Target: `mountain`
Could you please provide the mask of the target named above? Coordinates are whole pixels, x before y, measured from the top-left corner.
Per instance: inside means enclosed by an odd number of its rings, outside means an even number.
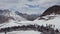
[[[6,22],[8,22],[9,18],[9,17],[1,15],[0,16],[0,24]]]
[[[32,21],[36,19],[38,16],[39,18],[39,15],[31,14],[33,15],[24,14],[17,11],[12,11],[8,9],[3,9],[5,10],[0,10],[0,23],[9,22],[9,20],[20,21]]]
[[[0,10],[0,23],[8,22],[9,18],[10,11],[6,9],[7,10]]]
[[[0,28],[6,28],[6,27],[19,26],[20,25],[38,24],[38,25],[43,25],[43,26],[46,26],[47,23],[47,26],[49,26],[52,25],[52,28],[54,28],[54,31],[55,29],[58,29],[59,31],[60,32],[60,13],[59,12],[60,12],[60,8],[58,8],[59,6],[58,5],[52,6],[52,8],[51,7],[49,8],[37,18],[39,20],[29,21],[27,20],[27,21],[22,21],[27,19],[24,18],[22,13],[20,13],[19,12],[17,13],[17,12],[13,12],[14,11],[10,12],[10,14],[9,15],[5,15],[10,18],[9,19],[10,21],[8,23],[5,23],[1,25],[0,23]],[[4,15],[3,15],[3,18],[4,18]],[[25,13],[24,15],[26,15]],[[12,19],[11,21],[10,19]],[[21,20],[21,22],[19,22]],[[54,8],[52,9],[52,8]],[[15,20],[13,21],[13,20]],[[4,25],[2,26],[2,25]],[[55,7],[55,8],[54,7]],[[51,9],[50,9],[51,8]],[[50,32],[50,31],[49,31]],[[14,32],[15,33],[15,32]],[[40,33],[39,33],[40,34]],[[60,33],[59,34],[60,34]]]
[[[17,11],[15,13],[20,16],[27,19],[27,20],[32,21],[39,17],[41,15],[37,14],[32,14],[30,15],[21,13]]]
[[[46,19],[47,20],[52,19],[56,17],[56,15],[60,15],[60,5],[55,5],[49,8],[44,12],[40,15],[40,19]]]
[[[6,9],[2,10],[0,10],[0,15],[9,16],[10,12],[10,10]]]
[[[10,13],[10,17],[13,17],[15,21],[29,21],[27,19],[16,14],[15,11],[13,11]]]
[[[55,5],[51,7],[50,7],[44,12],[39,16],[41,17],[38,17],[35,21],[34,19],[34,23],[35,23],[46,26],[46,23],[48,25],[52,25],[53,28],[56,29],[60,29],[60,6],[59,5]],[[54,26],[55,26],[55,27],[54,28]],[[60,30],[59,30],[59,31],[60,31]]]
[[[56,14],[60,14],[60,6],[59,5],[55,5],[51,7],[46,10],[41,16],[44,16],[49,15],[53,13]]]
[[[15,11],[11,11],[7,9],[3,9],[5,10],[0,10],[0,23],[10,22],[9,21],[9,20],[20,21],[24,21],[28,20],[16,14]]]

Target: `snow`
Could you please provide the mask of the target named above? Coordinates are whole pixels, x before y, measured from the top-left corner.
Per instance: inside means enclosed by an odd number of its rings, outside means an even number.
[[[58,16],[53,19],[47,21],[43,20],[37,20],[39,19],[32,21],[19,21],[21,22],[11,20],[9,23],[4,23],[4,25],[2,24],[0,24],[0,28],[4,28],[9,27],[16,26],[20,25],[18,26],[24,25],[35,24],[42,25],[42,23],[45,27],[47,25],[45,24],[50,24],[55,25],[55,30],[57,27],[60,31],[60,15],[56,15]],[[4,26],[1,26],[2,25]]]
[[[0,28],[12,27],[13,26],[18,26],[18,24],[17,24],[12,21],[11,22],[2,24],[0,24],[1,27]],[[1,26],[2,25],[4,26]]]
[[[40,34],[41,32],[30,30],[32,31],[19,31],[7,32],[7,34]],[[0,33],[0,34],[4,34],[5,33]]]
[[[19,22],[19,21],[10,20],[8,23],[0,24],[0,28],[12,27],[12,26],[21,26],[21,25],[38,24],[38,25],[42,25],[43,24],[45,27],[47,23],[49,25],[49,24],[55,25],[55,29],[58,28],[60,32],[60,15],[50,15],[46,17],[49,17],[49,16],[56,16],[55,18],[47,21],[44,20],[39,20],[39,18],[33,21],[21,21]],[[27,34],[37,34],[36,32],[33,31],[33,32],[31,31],[31,32],[28,32],[28,31],[23,31],[23,32],[22,31],[18,31],[18,33],[14,33],[17,32],[17,31],[15,31],[13,33],[11,32],[8,33],[11,34],[12,33],[12,34],[18,34],[21,33],[21,34],[27,33]],[[2,34],[1,32],[0,34]],[[38,34],[40,34],[39,32]],[[21,19],[21,20],[23,20]],[[23,33],[23,32],[25,32]],[[32,32],[32,33],[31,32]],[[33,32],[34,32],[34,33]]]
[[[13,11],[10,13],[10,17],[12,17],[16,20],[14,21],[28,21],[28,20],[18,15]]]
[[[21,22],[10,20],[8,23],[0,24],[0,28],[12,27],[15,26],[20,26],[25,25],[34,24],[36,24],[32,22],[34,21],[19,21]]]
[[[54,15],[54,16],[57,16],[53,19],[45,21],[45,20],[38,20],[37,18],[34,22],[36,22],[37,24],[42,25],[43,24],[44,26],[46,26],[46,24],[52,24],[52,25],[55,25],[55,30],[56,28],[60,30],[60,15]],[[50,14],[48,17],[51,16]],[[52,15],[53,16],[53,15]]]

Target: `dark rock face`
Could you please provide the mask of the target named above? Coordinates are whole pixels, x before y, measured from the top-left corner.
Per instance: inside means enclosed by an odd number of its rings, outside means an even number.
[[[43,19],[41,20],[48,20],[53,19],[57,16],[54,16],[58,14],[59,16],[60,12],[60,6],[59,5],[55,5],[47,9],[44,13],[40,15],[40,19],[39,20]],[[49,15],[53,14],[55,15],[53,16],[49,16]],[[46,18],[42,18],[45,16],[46,16]],[[47,15],[48,15],[48,16],[47,17]],[[46,19],[47,18],[49,19]]]
[[[3,10],[0,10],[0,24],[7,22],[8,22],[11,17],[9,17],[10,13],[11,12],[7,9]]]
[[[5,16],[0,15],[0,24],[8,21],[9,18]]]
[[[7,9],[3,10],[0,10],[0,15],[3,15],[10,14],[10,11]]]
[[[60,5],[57,5],[53,6],[47,9],[41,16],[44,16],[49,15],[53,13],[56,14],[60,14]]]

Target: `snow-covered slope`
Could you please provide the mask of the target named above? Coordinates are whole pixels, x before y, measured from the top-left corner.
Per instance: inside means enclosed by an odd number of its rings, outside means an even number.
[[[54,16],[55,16],[55,17],[49,20],[39,20],[39,18],[35,19],[37,20],[31,21],[22,21],[18,22],[20,21],[10,20],[9,23],[0,24],[0,28],[10,27],[15,26],[21,25],[19,26],[24,25],[35,24],[42,25],[42,23],[45,27],[47,23],[48,25],[51,24],[56,26],[54,27],[60,29],[60,15],[55,15],[51,14],[53,15],[48,15],[43,17],[47,19],[47,17]],[[3,26],[2,27],[2,25],[3,25]]]
[[[11,11],[10,16],[11,17],[13,17],[15,21],[26,21],[28,20],[18,15],[13,11]]]
[[[40,34],[42,32],[32,31],[16,31],[14,32],[8,32],[8,34],[13,34],[11,33],[18,34]]]
[[[57,16],[53,19],[47,20],[48,21],[44,20],[38,20],[39,18],[34,21],[35,22],[41,25],[44,24],[42,25],[51,24],[56,26],[54,27],[60,29],[60,15],[54,15]],[[44,17],[47,18],[47,16]],[[48,15],[48,17],[49,17],[49,16]]]
[[[56,28],[59,29],[60,32],[60,13],[54,13],[55,9],[57,10],[59,10],[55,8],[53,12],[52,13],[46,12],[46,13],[44,13],[44,16],[42,16],[42,18],[44,18],[44,19],[39,20],[41,17],[37,18],[36,20],[33,21],[28,21],[28,20],[26,20],[26,19],[15,14],[14,12],[10,13],[10,17],[13,17],[14,18],[14,20],[11,19],[9,20],[9,23],[0,24],[0,28],[12,27],[12,26],[21,26],[21,25],[38,24],[38,25],[43,25],[46,26],[46,23],[47,25],[52,24],[53,25],[53,27],[56,29]],[[54,27],[55,24],[55,27]],[[59,11],[60,12],[60,11]],[[47,14],[46,13],[47,13]],[[45,15],[46,14],[46,15]],[[20,20],[21,20],[21,21]]]
[[[47,21],[46,20],[38,20],[39,18],[36,20],[35,21],[21,21],[21,22],[18,22],[18,21],[13,21],[13,20],[10,20],[10,22],[9,23],[0,24],[0,28],[12,27],[12,26],[22,26],[22,25],[29,25],[29,24],[38,24],[38,25],[42,25],[43,24],[45,27],[47,23],[49,25],[49,24],[55,25],[55,29],[58,28],[60,32],[60,15],[50,15],[45,17],[49,17],[49,16],[56,16],[55,18]],[[8,32],[9,34],[14,33],[16,32],[16,34],[19,34],[19,32],[22,34],[27,33],[26,31],[22,31],[22,33],[21,33],[21,31],[13,31],[13,32]],[[36,32],[36,31],[30,31],[30,34],[32,34],[32,32],[37,34],[40,34],[40,32]],[[3,33],[0,33],[0,34],[3,34]],[[25,32],[23,33],[23,32]]]
[[[35,24],[42,25],[42,23],[45,27],[47,23],[48,25],[51,24],[56,26],[54,27],[60,29],[60,15],[55,15],[57,16],[53,19],[47,21],[45,20],[39,20],[37,19],[33,21],[22,21],[20,22],[11,20],[10,22],[5,24],[4,26],[0,27],[1,28],[14,26],[23,25]],[[50,16],[51,16],[51,15],[50,14]]]
[[[9,9],[3,9],[5,10],[0,10],[0,23],[4,23],[10,21],[8,20],[20,21],[26,21],[28,20],[16,14],[15,11],[7,10]]]
[[[43,24],[45,27],[47,23],[48,25],[51,24],[54,26],[55,24],[55,30],[57,27],[60,31],[60,5],[55,5],[49,8],[44,12],[42,13],[40,17],[33,21],[41,25]]]
[[[11,32],[7,32],[7,34],[40,34],[42,32],[32,31],[15,31]],[[0,34],[4,34],[5,33],[0,33]]]

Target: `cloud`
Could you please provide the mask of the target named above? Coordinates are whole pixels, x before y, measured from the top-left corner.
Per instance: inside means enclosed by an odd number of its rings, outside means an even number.
[[[19,3],[19,0],[0,0],[0,3]]]
[[[34,0],[27,0],[31,2]]]
[[[43,12],[48,8],[54,5],[60,5],[60,0],[0,0],[0,9],[8,9],[15,10],[19,10],[20,12],[32,14],[33,13],[42,13]]]
[[[25,5],[31,8],[38,8],[40,6],[38,5],[31,5],[27,4]]]

